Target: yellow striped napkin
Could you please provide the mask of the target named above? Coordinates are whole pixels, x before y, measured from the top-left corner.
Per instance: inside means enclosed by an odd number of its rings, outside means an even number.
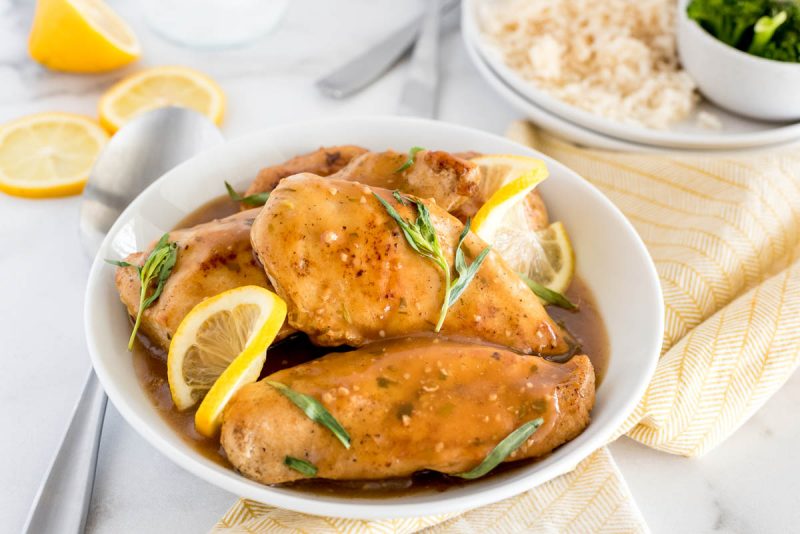
[[[666,307],[666,326],[662,355],[654,379],[640,404],[619,432],[658,450],[688,456],[703,454],[720,443],[738,428],[787,380],[800,361],[800,156],[796,148],[760,153],[713,155],[683,154],[661,155],[623,154],[577,147],[534,129],[526,123],[517,123],[508,135],[561,161],[601,189],[631,220],[651,252],[661,279]],[[241,500],[214,527],[214,532],[473,532],[645,532],[647,528],[607,449],[601,449],[579,464],[575,470],[519,496],[459,515],[372,522],[313,517]]]

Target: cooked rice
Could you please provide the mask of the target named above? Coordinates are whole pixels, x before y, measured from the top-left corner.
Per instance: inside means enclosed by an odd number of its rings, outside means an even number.
[[[478,16],[484,36],[499,53],[509,67],[547,93],[565,102],[609,119],[661,129],[687,117],[693,109],[697,100],[694,81],[679,67],[675,43],[675,6],[673,0],[480,0]]]

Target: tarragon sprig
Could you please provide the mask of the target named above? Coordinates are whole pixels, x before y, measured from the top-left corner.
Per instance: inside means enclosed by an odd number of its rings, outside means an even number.
[[[443,252],[435,229],[430,218],[430,213],[426,205],[418,200],[411,197],[405,197],[395,190],[392,195],[403,205],[414,204],[417,209],[417,217],[415,221],[406,220],[387,202],[380,196],[373,192],[374,195],[400,227],[408,244],[418,253],[428,259],[441,268],[444,274],[444,283],[445,293],[439,318],[435,327],[436,332],[440,332],[448,310],[458,299],[472,280],[489,252],[490,247],[486,247],[468,267],[462,249],[462,244],[469,232],[470,224],[469,219],[459,238],[455,255],[455,265],[458,276],[451,282],[451,269]]]
[[[265,205],[269,197],[271,192],[264,192],[251,195],[243,196],[237,192],[235,190],[226,180],[225,183],[225,187],[230,198],[235,202],[241,203],[251,207],[259,207]]]
[[[150,253],[142,266],[135,265],[124,261],[105,260],[109,263],[121,267],[135,267],[140,278],[140,295],[137,315],[128,345],[128,350],[132,349],[136,334],[140,326],[144,310],[150,306],[162,294],[165,284],[173,269],[177,258],[177,243],[169,242],[169,234],[164,234]],[[153,284],[155,287],[148,298],[147,294]]]
[[[416,156],[418,152],[425,150],[425,148],[417,146],[413,146],[409,151],[408,156],[405,162],[399,167],[393,171],[395,174],[404,171],[412,166],[415,162]]]

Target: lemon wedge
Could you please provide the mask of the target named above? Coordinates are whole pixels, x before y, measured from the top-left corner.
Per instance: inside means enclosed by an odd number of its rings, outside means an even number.
[[[135,61],[141,53],[141,48],[135,34],[117,14],[101,0],[38,0],[31,31],[29,37],[29,53],[34,60],[51,69],[70,72],[89,73],[103,72],[121,67]]]
[[[523,199],[540,183],[548,177],[548,171],[543,161],[533,158],[511,155],[495,155],[476,158],[472,161],[478,164],[481,175],[481,192],[487,200],[478,211],[472,221],[472,230],[487,243],[494,243],[496,233],[504,226],[511,211],[518,211]]]
[[[275,338],[286,316],[286,303],[273,292],[257,286],[244,286],[227,291],[203,301],[194,307],[181,322],[170,344],[167,363],[168,380],[173,401],[179,410],[189,409],[202,399],[202,403],[196,412],[195,421],[198,431],[207,436],[214,435],[218,427],[222,411],[230,398],[240,387],[257,380],[265,361],[267,348]]]
[[[101,124],[113,133],[129,120],[138,114],[161,107],[176,106],[190,108],[203,114],[219,125],[223,117],[225,106],[225,96],[219,85],[212,79],[206,75],[190,68],[173,66],[163,66],[145,70],[123,79],[110,88],[101,98],[98,109]]]
[[[544,162],[535,158],[511,155],[489,155],[473,159],[479,166],[481,174],[481,194],[486,200],[474,217],[472,227],[476,234],[493,247],[511,268],[547,288],[560,293],[565,292],[572,280],[575,267],[574,252],[567,232],[562,223],[557,222],[542,230],[535,226],[535,220],[531,215],[524,199],[540,183],[549,175]]]
[[[94,121],[85,116],[63,113],[43,113],[23,117],[0,126],[0,190],[12,195],[28,197],[52,197],[76,194],[82,191],[95,160],[108,139],[108,134]]]

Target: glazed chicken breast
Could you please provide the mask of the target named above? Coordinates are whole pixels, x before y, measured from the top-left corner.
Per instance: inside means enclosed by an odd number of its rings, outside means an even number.
[[[331,179],[354,181],[367,185],[389,189],[396,189],[420,198],[433,199],[437,205],[447,211],[452,211],[477,194],[480,177],[477,165],[447,152],[424,150],[416,153],[413,164],[402,170],[410,155],[391,151],[377,153],[369,152],[356,157],[345,167],[335,174],[331,175]]]
[[[172,336],[182,320],[191,309],[202,300],[227,290],[246,285],[254,285],[271,288],[263,269],[255,260],[250,241],[251,226],[259,209],[254,209],[225,218],[193,227],[169,232],[169,240],[178,244],[177,261],[160,297],[144,311],[140,330],[156,345],[164,350],[168,349]],[[115,281],[121,299],[132,317],[138,313],[140,290],[140,279],[134,267],[119,267],[116,272]],[[142,265],[155,244],[155,241],[144,251],[129,255],[124,261],[136,265]],[[287,336],[292,330],[285,325],[278,338]]]
[[[245,195],[251,195],[273,190],[282,178],[303,172],[310,172],[320,176],[327,176],[338,172],[355,158],[367,152],[364,148],[353,145],[342,145],[340,146],[323,147],[309,153],[296,156],[283,163],[263,168],[258,174],[248,189]]]
[[[288,321],[291,326],[308,334],[315,343],[326,346],[344,345],[361,346],[371,341],[433,331],[439,316],[444,296],[443,270],[412,249],[397,224],[372,193],[377,193],[388,202],[406,219],[416,219],[416,207],[396,202],[390,191],[357,183],[323,178],[308,173],[283,179],[253,223],[251,235],[253,247],[277,292],[288,304]],[[535,295],[495,252],[490,252],[470,284],[448,311],[441,332],[505,346],[524,353],[559,354],[568,350],[560,328],[552,321]],[[448,265],[452,266],[462,223],[431,201],[425,201]],[[462,245],[467,261],[471,263],[487,245],[471,232]]]
[[[543,417],[543,425],[517,450],[508,457],[507,461],[538,457],[578,435],[589,424],[589,415],[594,403],[594,372],[587,356],[577,356],[562,365],[538,357],[520,355],[507,350],[428,338],[411,338],[370,345],[357,351],[327,355],[320,359],[272,374],[265,380],[241,388],[225,409],[220,439],[229,460],[242,474],[261,483],[276,484],[306,477],[283,464],[287,455],[310,462],[318,469],[316,477],[331,479],[375,479],[406,476],[425,468],[449,474],[465,472],[477,466],[499,442],[524,423]],[[274,381],[319,400],[349,434],[352,448],[346,449],[329,430],[308,418],[299,408],[265,381]]]

